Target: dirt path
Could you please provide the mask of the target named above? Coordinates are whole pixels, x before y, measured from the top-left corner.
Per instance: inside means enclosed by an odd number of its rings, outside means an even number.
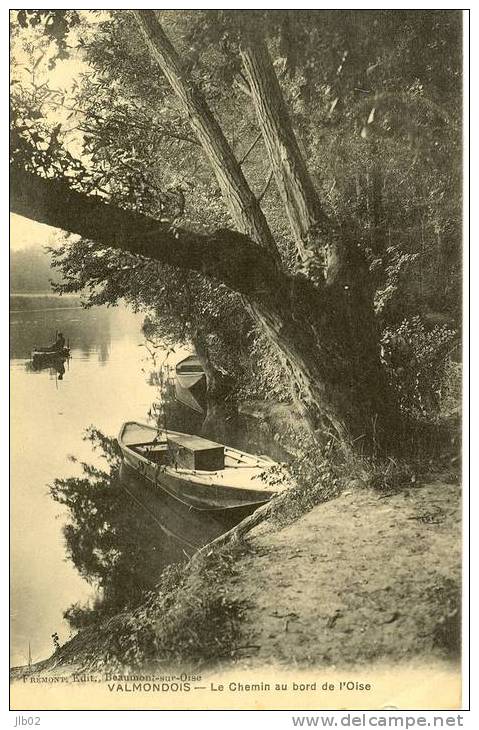
[[[460,640],[461,514],[460,488],[456,484],[436,481],[388,496],[359,487],[318,506],[293,523],[282,527],[268,520],[248,534],[246,551],[241,544],[226,567],[206,561],[206,569],[189,563],[190,574],[171,604],[163,604],[162,592],[146,604],[80,632],[49,659],[29,669],[24,667],[12,671],[12,680],[29,673],[76,671],[75,667],[110,666],[113,657],[123,658],[127,647],[164,645],[173,657],[181,639],[185,656],[201,652],[201,641],[208,651],[217,644],[219,630],[227,651],[217,657],[224,669],[275,666],[291,669],[312,666],[337,668],[392,663],[459,659]],[[216,612],[225,606],[218,598],[241,610],[233,620],[227,610],[218,624]],[[149,659],[164,665],[163,653]]]
[[[461,509],[460,490],[458,485],[434,482],[385,497],[367,490],[354,490],[316,508],[292,524],[277,530],[258,528],[252,534],[252,552],[243,558],[238,571],[241,576],[228,589],[231,596],[247,603],[240,644],[245,647],[242,662],[247,666],[270,662],[301,665],[315,664],[336,666],[433,656],[454,658],[459,642],[459,619],[461,563]]]

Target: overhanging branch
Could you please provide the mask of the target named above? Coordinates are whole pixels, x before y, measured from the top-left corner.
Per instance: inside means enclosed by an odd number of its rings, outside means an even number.
[[[72,189],[65,181],[57,179],[46,179],[16,167],[11,167],[11,212],[50,226],[61,229],[116,249],[124,250],[184,269],[197,271],[223,283],[233,290],[249,296],[274,286],[277,279],[282,275],[272,255],[242,234],[228,229],[222,229],[206,236],[181,229],[175,229],[151,217],[107,203],[100,197],[87,195]]]

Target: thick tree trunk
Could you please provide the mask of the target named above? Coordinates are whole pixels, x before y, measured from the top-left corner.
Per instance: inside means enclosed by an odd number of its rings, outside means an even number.
[[[274,255],[278,255],[276,244],[256,197],[250,188],[238,163],[217,121],[202,96],[185,73],[180,57],[170,42],[156,18],[154,11],[131,11],[146,42],[153,57],[157,61],[171,86],[183,105],[191,125],[212,167],[235,225],[245,234],[267,249]],[[248,216],[243,215],[246,207],[250,212]]]
[[[11,211],[39,222],[75,233],[109,247],[117,248],[183,268],[197,270],[224,283],[233,290],[240,292],[249,312],[280,349],[284,362],[295,378],[298,392],[319,428],[321,416],[336,436],[348,442],[354,440],[371,449],[376,441],[381,444],[389,426],[392,434],[398,425],[390,402],[375,348],[365,339],[359,337],[356,325],[360,311],[365,311],[358,299],[353,305],[348,303],[348,291],[314,286],[308,279],[283,272],[268,252],[237,232],[224,230],[205,236],[197,236],[177,228],[173,233],[167,226],[146,216],[110,205],[100,199],[71,190],[64,181],[43,179],[24,171],[11,169]]]
[[[289,291],[283,290],[280,295],[256,304],[256,315],[269,335],[277,344],[295,378],[301,399],[308,409],[310,419],[323,438],[331,438],[344,447],[371,453],[391,449],[396,450],[400,445],[397,441],[401,426],[397,405],[379,359],[374,328],[358,328],[358,302],[350,302],[348,291],[332,291],[325,288],[322,292],[308,282],[291,278]],[[363,307],[362,310],[367,317],[369,306]]]
[[[310,377],[311,385],[304,383],[304,389],[314,401],[321,403],[320,410],[327,410],[327,418],[342,437],[366,438],[372,446],[386,437],[385,422],[393,432],[399,421],[398,411],[379,360],[379,344],[373,308],[373,289],[368,269],[358,248],[345,231],[336,230],[325,213],[299,148],[267,47],[251,24],[245,31],[241,55],[258,121],[283,203],[288,216],[299,256],[304,260],[318,256],[323,266],[325,288],[322,294],[323,305],[317,321],[311,320],[312,342],[316,334],[316,346],[311,346],[320,364],[328,356],[334,368],[338,367],[338,355],[341,361],[333,386],[334,374],[323,378],[324,387],[318,399],[318,382]],[[349,435],[342,430],[341,420],[348,425]],[[297,373],[296,380],[300,383],[305,374]],[[328,354],[325,346],[329,340],[331,350]],[[286,353],[287,345],[283,342],[281,349]],[[379,429],[383,432],[381,436],[373,431]],[[343,415],[335,419],[334,413]],[[294,357],[290,363],[294,369]]]
[[[270,160],[276,181],[289,221],[300,257],[305,260],[311,255],[317,256],[324,245],[326,235],[330,245],[333,238],[332,226],[324,211],[307,169],[292,127],[279,84],[264,41],[258,37],[253,28],[245,35],[245,42],[242,49],[242,61],[259,124]]]
[[[146,216],[109,205],[97,197],[89,197],[71,189],[61,181],[45,180],[26,172],[14,170],[12,176],[13,211],[110,246],[127,250],[183,268],[190,268],[215,278],[242,294],[245,307],[278,349],[310,416],[308,422],[340,443],[371,451],[397,442],[398,416],[380,365],[367,273],[354,246],[347,246],[333,274],[314,285],[308,278],[281,270],[275,244],[264,217],[219,126],[199,93],[183,72],[179,59],[151,11],[132,11],[152,52],[184,106],[192,125],[212,165],[233,218],[242,232],[219,231],[206,237],[179,230],[175,231]],[[277,170],[294,202],[291,216],[305,233],[306,244],[327,221],[313,199],[314,188],[308,184],[307,173],[291,132],[282,136],[285,158],[292,160]],[[277,131],[283,135],[281,122]]]

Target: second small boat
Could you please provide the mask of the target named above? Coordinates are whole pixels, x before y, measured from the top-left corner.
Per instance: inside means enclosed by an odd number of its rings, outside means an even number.
[[[175,369],[178,382],[183,389],[190,389],[195,385],[203,378],[206,376],[198,356],[196,354],[192,354],[178,362]]]
[[[67,359],[70,354],[70,349],[66,347],[59,350],[48,348],[38,348],[32,351],[31,355],[33,362],[37,361],[38,362],[42,361],[47,362],[59,359]]]

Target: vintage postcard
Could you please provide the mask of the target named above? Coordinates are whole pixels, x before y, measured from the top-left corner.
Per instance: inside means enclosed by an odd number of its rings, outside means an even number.
[[[10,194],[11,614],[10,697],[12,710],[351,710],[461,710],[462,700],[463,511],[468,485],[462,474],[462,383],[464,219],[464,31],[469,16],[461,10],[342,9],[290,10],[10,9]]]

